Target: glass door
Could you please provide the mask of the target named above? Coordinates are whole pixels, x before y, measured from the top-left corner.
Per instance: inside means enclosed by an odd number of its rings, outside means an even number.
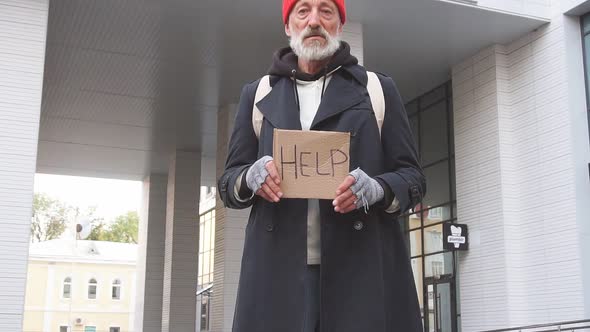
[[[427,317],[424,322],[425,324],[425,331],[432,332],[453,332],[457,331],[455,316],[455,301],[453,296],[454,292],[454,284],[452,279],[441,276],[441,279],[431,278],[426,278],[425,283],[427,292],[426,297],[427,311],[426,309]]]

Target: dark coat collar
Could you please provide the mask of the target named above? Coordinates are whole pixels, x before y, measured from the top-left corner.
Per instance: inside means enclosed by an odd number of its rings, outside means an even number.
[[[310,129],[317,129],[317,125],[323,121],[344,111],[361,102],[366,96],[365,90],[367,83],[367,76],[366,71],[362,66],[356,65],[343,67],[334,73],[329,85],[327,87],[317,112]],[[273,76],[271,79],[272,90],[267,96],[257,103],[259,109],[267,120],[276,128],[284,129],[301,130],[300,118],[295,99],[293,88],[293,82],[290,78]]]

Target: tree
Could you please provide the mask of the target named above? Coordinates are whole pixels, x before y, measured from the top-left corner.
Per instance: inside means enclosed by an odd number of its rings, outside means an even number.
[[[137,211],[130,211],[125,214],[116,217],[115,221],[110,225],[109,230],[106,235],[107,240],[110,241],[116,242],[137,243],[138,233],[139,217]]]
[[[138,233],[139,217],[137,211],[131,211],[119,216],[110,224],[105,223],[104,219],[96,216],[96,207],[91,207],[84,211],[77,207],[70,206],[62,202],[43,193],[34,193],[33,212],[31,227],[31,242],[40,242],[59,238],[66,230],[70,226],[73,230],[74,223],[82,217],[90,219],[91,232],[86,240],[105,241],[132,243],[137,243],[138,239]]]
[[[93,224],[98,224],[102,223],[102,218],[95,217],[96,207],[90,207],[85,211],[81,211],[80,207],[74,207],[67,204],[44,193],[35,193],[33,203],[33,214],[31,224],[31,242],[40,242],[59,238],[65,231],[68,227],[72,227],[73,232],[74,223],[82,216],[89,217]]]
[[[100,241],[104,239],[100,238],[103,236],[102,235],[106,230],[106,226],[103,220],[98,220],[91,223],[91,231],[87,239],[88,240]]]
[[[74,215],[73,220],[82,220],[82,218],[90,221],[91,233],[86,237],[81,240],[98,240],[98,234],[100,234],[100,232],[104,227],[104,218],[95,216],[95,214],[97,209],[96,205],[88,208],[85,212],[81,212],[79,207],[72,208],[73,213]],[[93,238],[93,235],[97,238]]]
[[[131,243],[137,243],[138,234],[139,217],[137,211],[130,211],[125,214],[119,216],[115,218],[114,222],[109,225],[106,224],[101,220],[93,224],[91,233],[88,239],[92,240]]]
[[[40,242],[55,239],[62,235],[65,230],[66,230],[70,213],[70,209],[66,204],[43,193],[35,193],[33,203],[33,212],[31,224],[31,242]]]

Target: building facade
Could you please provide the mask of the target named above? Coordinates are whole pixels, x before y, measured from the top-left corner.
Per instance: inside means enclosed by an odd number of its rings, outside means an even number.
[[[50,240],[31,244],[29,258],[23,325],[22,331],[35,332],[39,331],[56,332],[96,332],[100,331],[117,332],[134,331],[135,296],[137,245],[97,241]]]
[[[273,50],[286,44],[277,1],[238,2],[230,1],[94,1],[0,0],[0,173],[1,263],[6,267],[0,275],[0,331],[22,331],[25,296],[33,176],[36,172],[144,180],[144,206],[141,219],[134,329],[138,331],[194,331],[201,326],[204,299],[195,295],[206,284],[212,285],[207,303],[207,330],[224,332],[231,330],[247,210],[237,211],[215,204],[208,251],[199,244],[208,222],[199,219],[200,186],[214,186],[223,165],[241,86],[265,73]],[[476,331],[590,318],[590,151],[588,102],[589,24],[590,1],[578,0],[398,0],[348,3],[349,19],[343,37],[366,68],[392,75],[404,99],[427,178],[428,193],[423,202],[398,221],[404,224],[426,331]],[[469,249],[461,252],[444,250],[442,228],[448,223],[468,225]]]

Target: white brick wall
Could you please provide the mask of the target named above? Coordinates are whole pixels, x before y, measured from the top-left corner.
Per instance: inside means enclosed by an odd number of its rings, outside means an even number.
[[[522,15],[539,17],[544,18],[551,18],[551,8],[552,2],[561,1],[559,0],[477,0],[477,4],[482,7],[490,8],[496,10],[504,11]]]
[[[572,107],[571,100],[581,98],[572,82],[579,82],[581,71],[579,60],[576,77],[567,76],[572,63],[567,60],[569,49],[566,45],[567,35],[564,31],[564,21],[572,19],[558,15],[551,23],[507,45],[495,45],[484,50],[453,68],[453,84],[455,124],[457,201],[459,222],[468,224],[474,241],[469,251],[460,255],[459,262],[462,328],[467,331],[585,318],[584,292],[589,295],[584,283],[581,231],[582,223],[578,211],[584,208],[580,199],[589,199],[588,189],[576,190],[586,184],[576,182],[578,164],[588,162],[588,152],[581,156],[573,154],[578,139],[573,136],[573,114],[582,110]]]
[[[176,151],[171,161],[168,174],[166,220],[166,237],[164,270],[162,316],[162,332],[194,332],[196,316],[196,291],[197,287],[199,231],[198,206],[200,191],[200,180],[201,172],[200,167],[201,157],[200,153],[192,152]]]
[[[574,15],[582,15],[590,11],[590,2],[587,0],[561,0],[560,3],[560,10],[564,13],[566,13]]]
[[[22,325],[27,269],[30,226],[33,194],[33,184],[36,162],[42,85],[43,79],[48,9],[48,0],[0,0],[0,265],[2,269],[0,276],[0,331],[21,331]]]
[[[167,182],[167,175],[161,175],[153,174],[144,180],[143,187],[143,203],[139,231],[139,241],[137,271],[137,295],[135,325],[135,331],[152,332],[162,331],[162,305],[166,224]]]

